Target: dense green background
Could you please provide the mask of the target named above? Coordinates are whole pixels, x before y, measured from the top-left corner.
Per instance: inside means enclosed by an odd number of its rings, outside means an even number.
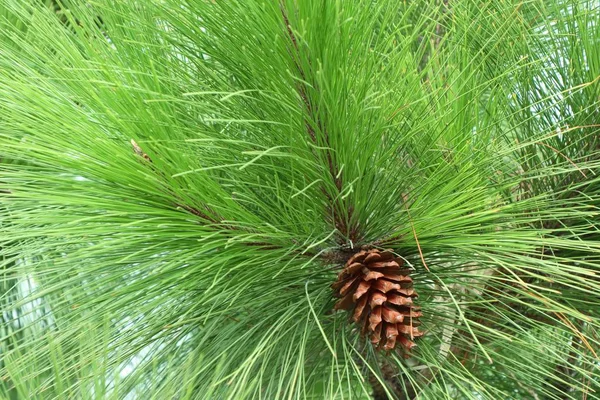
[[[372,383],[381,380],[391,398],[403,398],[389,380],[421,392],[419,399],[600,399],[600,247],[598,226],[600,198],[600,6],[597,1],[561,0],[530,1],[266,0],[227,1],[181,0],[51,2],[4,0],[0,4],[0,285],[0,397],[10,399],[369,399]],[[411,360],[377,353],[363,342],[344,312],[334,313],[331,288],[345,253],[364,245],[393,249],[413,266],[426,335]],[[381,373],[389,364],[398,376]]]

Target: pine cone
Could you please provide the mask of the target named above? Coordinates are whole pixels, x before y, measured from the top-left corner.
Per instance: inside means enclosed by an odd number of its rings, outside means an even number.
[[[410,270],[401,268],[405,262],[400,258],[396,258],[391,250],[380,251],[376,249],[360,251],[348,259],[336,282],[332,286],[340,300],[335,304],[335,309],[342,309],[353,310],[353,320],[362,327],[362,335],[369,333],[371,342],[378,347],[382,347],[386,350],[394,349],[398,340],[406,354],[415,346],[414,338],[421,336],[425,333],[418,330],[420,323],[417,319],[423,315],[419,309],[413,305],[413,299],[418,296],[413,287],[412,280],[409,275]]]

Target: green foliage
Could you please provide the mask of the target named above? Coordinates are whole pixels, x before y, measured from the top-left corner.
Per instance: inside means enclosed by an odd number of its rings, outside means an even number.
[[[379,384],[394,399],[414,390],[423,399],[600,399],[600,236],[598,228],[600,196],[600,5],[594,0],[504,1],[283,0],[279,1],[131,0],[58,1],[6,0],[0,4],[0,334],[0,397],[10,399],[368,399]],[[333,312],[333,284],[345,254],[364,245],[392,249],[412,266],[426,331],[411,359],[379,353],[364,341],[344,312]],[[392,365],[397,375],[386,374],[384,365]]]

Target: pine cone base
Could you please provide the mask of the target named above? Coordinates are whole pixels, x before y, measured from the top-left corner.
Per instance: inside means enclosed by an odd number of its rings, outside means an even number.
[[[406,355],[417,345],[413,340],[425,334],[418,328],[422,314],[419,308],[414,305],[414,301],[418,296],[413,287],[413,282],[410,276],[410,269],[403,268],[404,262],[401,258],[395,257],[391,250],[382,251],[375,249],[359,251],[348,259],[336,282],[332,286],[339,300],[335,305],[335,309],[344,309],[352,311],[352,318],[359,326],[363,335],[368,335],[372,344],[381,349],[388,350],[395,349],[398,341]]]

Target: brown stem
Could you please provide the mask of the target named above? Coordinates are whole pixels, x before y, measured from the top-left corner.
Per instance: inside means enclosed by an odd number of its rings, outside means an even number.
[[[412,380],[400,372],[388,362],[382,359],[379,363],[381,374],[381,378],[384,382],[387,389],[387,392],[381,383],[372,372],[369,375],[369,381],[373,390],[373,400],[412,400],[416,398],[420,390],[419,385],[415,385],[415,378],[424,384],[428,383],[433,377],[431,370],[427,368]],[[391,398],[388,394],[388,391],[392,396]]]
[[[386,385],[387,391],[378,379],[371,372],[369,379],[369,381],[373,390],[373,400],[406,400],[413,399],[417,392],[412,387],[407,385],[408,391],[404,391],[400,382],[399,383],[400,377],[396,376],[391,368],[385,365],[382,365],[381,372],[382,373],[381,377]],[[388,394],[388,390],[393,396],[392,398]]]
[[[325,152],[326,161],[328,170],[337,190],[338,194],[342,191],[343,185],[342,175],[332,156],[330,136],[325,124],[319,116],[319,110],[316,110],[311,103],[307,90],[308,78],[306,73],[300,62],[300,50],[298,40],[291,27],[287,12],[283,2],[280,2],[280,8],[286,31],[292,46],[291,56],[301,79],[296,85],[297,90],[301,99],[307,115],[304,119],[305,128],[313,144],[319,145],[318,140],[317,133],[311,121],[315,121],[317,130],[322,133],[324,144],[327,149]],[[352,220],[353,210],[352,206],[347,207],[347,212],[342,212],[344,208],[339,204],[337,200],[331,196],[323,184],[321,190],[328,200],[329,206],[329,217],[337,230],[354,242],[357,241],[359,234],[357,225],[348,226],[347,221]],[[318,92],[318,87],[314,81],[311,86]],[[316,158],[318,157],[315,151],[312,151]]]
[[[208,206],[206,204],[204,207],[207,211],[213,215],[217,215],[217,217],[212,217],[208,214],[199,210],[198,208],[190,206],[184,203],[183,199],[182,199],[163,183],[168,194],[176,198],[177,200],[174,204],[174,206],[178,207],[207,221],[214,224],[222,224],[223,219]],[[155,167],[152,160],[133,139],[130,140],[131,144],[135,153],[144,159],[147,164],[151,167],[151,169],[165,181],[166,181],[165,175]],[[233,230],[238,229],[235,227],[227,227]]]
[[[174,205],[183,209],[190,213],[195,215],[214,224],[220,224],[222,220],[222,218],[219,220],[213,218],[197,209],[197,208],[180,203],[175,202]],[[227,228],[234,230],[238,229],[237,228],[237,227],[230,226]]]

